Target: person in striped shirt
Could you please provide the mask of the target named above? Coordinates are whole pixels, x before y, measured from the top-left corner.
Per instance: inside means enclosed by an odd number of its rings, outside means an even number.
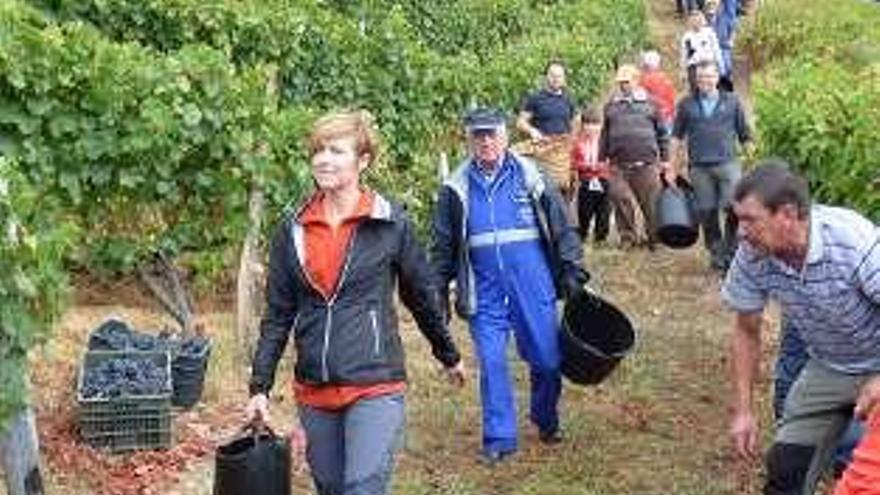
[[[752,410],[752,388],[760,355],[760,335],[763,311],[770,299],[778,302],[786,316],[798,327],[808,347],[809,359],[787,395],[783,415],[766,458],[765,495],[800,495],[813,493],[825,462],[853,415],[864,418],[880,401],[880,228],[853,210],[812,204],[805,180],[792,172],[785,162],[769,159],[739,181],[734,191],[734,208],[739,220],[740,244],[722,288],[722,299],[736,314],[733,330],[732,355],[734,407],[730,433],[740,456],[754,456],[758,446],[758,425]]]

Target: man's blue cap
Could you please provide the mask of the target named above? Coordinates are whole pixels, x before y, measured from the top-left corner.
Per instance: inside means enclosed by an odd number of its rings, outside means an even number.
[[[464,119],[464,125],[468,133],[481,130],[497,130],[506,127],[506,115],[500,110],[496,108],[486,107],[478,107],[467,114]]]

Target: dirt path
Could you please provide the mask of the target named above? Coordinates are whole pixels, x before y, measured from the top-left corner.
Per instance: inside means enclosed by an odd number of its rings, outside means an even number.
[[[679,54],[678,43],[684,21],[676,15],[674,0],[646,0],[646,6],[648,17],[648,26],[652,45],[659,51],[662,56],[664,67],[671,76],[679,74]],[[675,82],[680,83],[680,78],[674,77]]]

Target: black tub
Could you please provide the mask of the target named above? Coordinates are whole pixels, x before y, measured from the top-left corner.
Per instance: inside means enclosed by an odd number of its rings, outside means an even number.
[[[678,177],[674,186],[667,185],[664,180],[663,187],[656,200],[655,210],[656,234],[658,239],[665,245],[674,249],[683,249],[691,246],[698,240],[698,228],[696,215],[693,202],[693,188],[687,181],[680,177]]]
[[[560,342],[562,358],[562,374],[572,382],[583,385],[591,385],[600,383],[612,372],[623,358],[632,351],[635,343],[635,333],[630,321],[620,310],[610,303],[596,296],[584,293],[580,296],[569,300],[565,305]]]
[[[213,495],[291,495],[291,455],[289,438],[277,436],[270,429],[265,430],[242,435],[226,444],[219,446],[215,451],[215,465]]]
[[[202,394],[206,372],[211,352],[211,342],[206,337],[198,336],[193,336],[182,342],[178,347],[172,362],[172,375],[174,382],[174,392],[172,398],[172,405],[186,409],[193,407],[200,399]]]

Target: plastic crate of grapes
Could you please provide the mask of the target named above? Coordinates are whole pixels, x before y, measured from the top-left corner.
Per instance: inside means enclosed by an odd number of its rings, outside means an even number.
[[[83,441],[94,447],[106,448],[115,453],[138,450],[167,449],[172,445],[172,425],[171,402],[172,390],[170,359],[167,351],[127,351],[88,351],[84,356],[79,376],[77,391],[79,432]]]

